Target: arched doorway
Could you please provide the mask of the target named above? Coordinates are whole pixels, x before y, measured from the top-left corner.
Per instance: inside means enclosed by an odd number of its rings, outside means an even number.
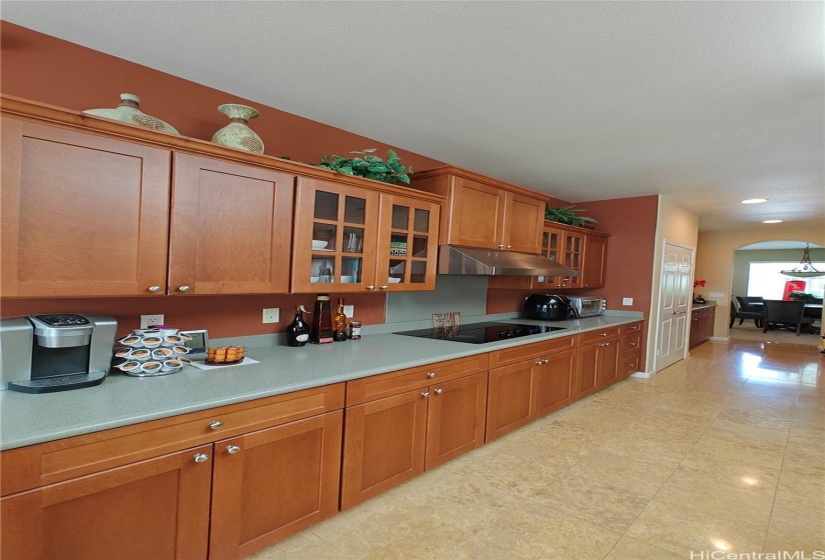
[[[815,309],[813,306],[821,303],[825,286],[825,275],[811,278],[798,278],[784,275],[779,271],[798,268],[806,246],[810,246],[811,261],[818,270],[825,271],[825,248],[809,240],[772,240],[748,243],[734,250],[730,289],[731,297],[740,296],[752,298],[758,297],[775,300],[788,299],[788,294],[793,291],[807,293],[816,298],[806,310],[806,314],[813,316],[817,321],[814,328],[818,331],[822,331],[821,308]],[[770,330],[765,333],[755,325],[755,321],[738,319],[729,328],[729,336],[733,339],[761,340],[767,342],[787,342],[801,344],[820,345],[819,336],[806,335],[798,337],[793,332],[781,330]]]

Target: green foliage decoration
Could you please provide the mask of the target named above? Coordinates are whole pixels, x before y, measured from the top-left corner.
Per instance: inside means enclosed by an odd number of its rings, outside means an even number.
[[[338,155],[324,156],[317,167],[333,170],[344,174],[363,177],[391,184],[400,182],[410,184],[410,176],[413,172],[412,168],[403,166],[399,157],[393,150],[388,149],[386,162],[377,156],[371,155],[378,149],[372,148],[359,151],[352,151],[351,154],[360,154],[360,157],[347,158]]]
[[[791,292],[788,296],[791,300],[798,301],[804,301],[802,302],[812,301],[816,299],[814,295],[810,293],[800,292]]]
[[[553,221],[574,226],[582,227],[597,223],[594,218],[583,216],[577,214],[584,211],[584,209],[569,206],[567,207],[556,207],[558,208],[546,207],[545,220]]]

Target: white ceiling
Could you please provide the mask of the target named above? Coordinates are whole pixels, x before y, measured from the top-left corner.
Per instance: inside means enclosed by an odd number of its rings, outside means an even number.
[[[809,243],[798,241],[767,241],[750,244],[739,248],[738,250],[762,250],[785,249],[798,249],[803,250],[807,246],[812,249],[823,248],[819,245],[814,243]]]
[[[190,1],[144,2],[2,1],[2,19],[284,110],[567,200],[578,202],[661,193],[672,194],[678,203],[700,215],[701,230],[743,228],[770,218],[818,224],[825,219],[823,11],[823,2],[547,2],[430,2]],[[739,199],[769,197],[767,204],[741,206]]]

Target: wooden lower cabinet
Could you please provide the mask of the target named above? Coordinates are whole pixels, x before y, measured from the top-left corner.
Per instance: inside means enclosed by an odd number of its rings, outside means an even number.
[[[3,525],[0,557],[12,560],[50,560],[58,558],[93,560],[137,560],[171,558],[206,558],[209,528],[210,481],[212,472],[212,445],[207,445],[174,453],[8,496],[0,500],[0,513]]]
[[[571,349],[492,369],[490,374],[488,408],[487,413],[486,441],[492,441],[568,404],[574,399],[573,385],[576,355],[575,350]]]
[[[618,366],[619,346],[618,341],[614,339],[579,347],[577,353],[576,395],[577,399],[591,394],[603,388],[617,380],[618,376]]]
[[[532,360],[490,370],[489,385],[489,396],[487,412],[486,441],[488,442],[517,429],[531,422],[535,417],[534,411],[535,404],[534,391],[535,364]]]
[[[575,350],[568,350],[543,358],[546,362],[536,366],[535,412],[537,417],[542,417],[564,407],[574,400],[573,386],[575,370]]]
[[[342,472],[341,509],[347,509],[466,452],[482,445],[484,441],[484,423],[487,399],[487,372],[481,372],[469,376],[424,387],[347,408]]]
[[[343,411],[330,413],[255,432],[215,443],[212,494],[212,511],[209,553],[210,558],[237,559],[250,555],[336,513],[338,508],[338,501]]]
[[[713,332],[715,320],[715,306],[710,306],[692,310],[689,338],[689,350],[704,342],[708,339],[713,336]]]

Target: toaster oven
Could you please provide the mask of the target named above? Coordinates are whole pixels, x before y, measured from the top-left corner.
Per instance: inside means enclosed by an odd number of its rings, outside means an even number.
[[[569,296],[570,304],[575,314],[579,317],[589,317],[603,315],[606,309],[606,299],[599,296]]]

